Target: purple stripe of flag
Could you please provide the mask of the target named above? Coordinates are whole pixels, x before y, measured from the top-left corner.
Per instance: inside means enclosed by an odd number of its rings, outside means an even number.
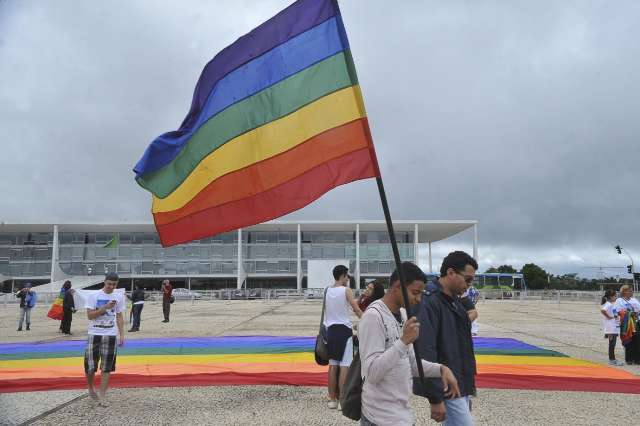
[[[205,104],[211,90],[215,87],[216,83],[230,72],[292,38],[339,14],[339,10],[336,0],[299,0],[282,11],[221,51],[205,66],[196,86],[190,110],[179,129],[166,135],[173,133],[177,136],[187,131],[194,125],[201,110]],[[145,155],[133,169],[138,176],[160,169],[164,164],[152,161]]]

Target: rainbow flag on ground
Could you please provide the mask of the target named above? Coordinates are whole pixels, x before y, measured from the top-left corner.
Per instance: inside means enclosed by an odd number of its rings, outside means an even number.
[[[119,387],[242,385],[254,385],[258,384],[324,386],[327,379],[326,368],[315,364],[313,352],[316,337],[248,336],[230,336],[225,337],[171,338],[153,338],[130,340],[119,352],[116,371],[111,377],[110,384]],[[475,344],[478,367],[477,385],[488,388],[610,392],[640,394],[640,378],[623,370],[573,358],[512,339],[502,338],[475,338]],[[85,342],[76,340],[48,343],[28,343],[0,344],[0,392],[11,392],[84,388],[83,355]]]
[[[339,185],[380,175],[353,60],[339,9],[336,0],[299,0],[217,54],[205,67],[196,87],[190,111],[178,130],[163,134],[152,142],[134,168],[137,182],[153,194],[152,214],[163,246],[169,246],[271,220],[303,207]]]

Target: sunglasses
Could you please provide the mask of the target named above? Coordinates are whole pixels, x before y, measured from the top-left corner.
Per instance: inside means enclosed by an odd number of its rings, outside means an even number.
[[[473,282],[474,278],[473,276],[467,276],[464,274],[460,272],[456,271],[453,271],[457,274],[462,276],[467,284],[471,284]]]

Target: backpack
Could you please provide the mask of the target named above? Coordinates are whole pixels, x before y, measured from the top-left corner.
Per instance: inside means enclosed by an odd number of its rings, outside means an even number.
[[[32,308],[35,307],[37,299],[37,294],[35,291],[31,291],[28,295],[26,299],[25,298],[25,303],[28,308]]]
[[[358,347],[358,349],[355,351],[354,356],[342,389],[340,393],[340,402],[342,414],[350,419],[357,421],[361,419],[361,402],[362,390],[364,381],[361,372],[361,361]],[[384,320],[381,313],[374,307],[373,307],[380,315],[384,326]],[[385,335],[387,330],[385,325]]]

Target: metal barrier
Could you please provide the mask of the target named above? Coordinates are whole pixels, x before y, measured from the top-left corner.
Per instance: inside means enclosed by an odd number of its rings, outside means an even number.
[[[300,291],[296,289],[233,289],[229,288],[217,290],[192,290],[191,292],[177,298],[178,301],[184,300],[189,301],[193,304],[200,300],[269,300],[276,299],[293,300],[297,299],[304,300],[322,299],[324,290],[323,288],[304,289]],[[600,303],[602,295],[600,291],[550,290],[480,290],[480,300],[509,300],[554,302],[558,303],[567,302]],[[38,304],[50,305],[60,293],[38,292]],[[17,304],[19,300],[14,293],[0,293],[0,305],[5,306]],[[162,293],[158,291],[146,291],[145,295],[147,301],[162,301]],[[353,289],[354,297],[359,296],[363,289]]]

